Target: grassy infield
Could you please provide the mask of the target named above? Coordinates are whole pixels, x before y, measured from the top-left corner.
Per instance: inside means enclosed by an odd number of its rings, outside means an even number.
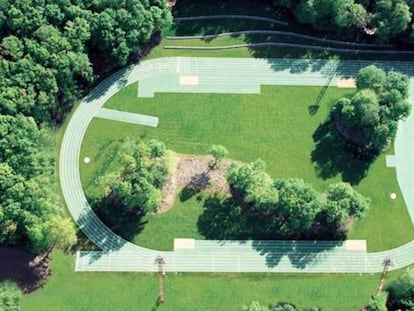
[[[183,153],[204,154],[211,144],[222,144],[227,147],[232,158],[250,162],[259,157],[266,161],[269,173],[275,177],[302,177],[316,188],[322,190],[328,183],[341,179],[337,177],[324,181],[316,175],[310,156],[315,147],[312,136],[319,124],[325,120],[330,106],[341,96],[349,94],[350,90],[329,88],[322,101],[318,112],[314,115],[309,114],[308,107],[313,105],[320,91],[319,87],[275,87],[263,86],[261,95],[169,94],[156,94],[154,99],[136,99],[137,84],[125,89],[107,103],[106,107],[158,116],[160,123],[158,129],[153,129],[95,119],[89,128],[82,150],[81,157],[88,156],[93,160],[88,166],[81,165],[83,183],[87,192],[96,191],[94,181],[96,177],[117,166],[116,149],[122,138],[127,136],[142,139],[157,138],[164,141],[170,149]],[[166,277],[166,290],[167,302],[158,310],[238,310],[242,304],[256,299],[264,302],[291,301],[303,307],[319,306],[326,310],[358,310],[367,302],[371,293],[375,291],[379,275],[271,275],[265,274],[243,275],[221,274],[171,274]],[[74,257],[56,252],[51,263],[53,272],[44,289],[24,297],[22,310],[153,310],[157,296],[157,277],[151,274],[113,273],[73,273]],[[402,244],[413,238],[413,231],[401,196],[393,203],[389,198],[389,192],[399,192],[394,170],[385,168],[385,159],[382,155],[371,167],[366,178],[357,186],[358,191],[372,198],[372,206],[365,219],[355,224],[348,238],[367,239],[370,251],[383,250]],[[141,233],[134,238],[135,242],[148,247],[160,249],[171,249],[173,237],[186,237],[203,238],[197,231],[196,221],[202,210],[199,203],[192,199],[185,202],[176,202],[175,207],[165,214],[146,217],[148,222]],[[183,52],[165,51],[158,46],[149,57],[184,55],[188,56],[205,55],[201,52]],[[251,51],[242,49],[225,52],[208,52],[208,56],[251,56]],[[399,273],[391,273],[390,278],[395,278]]]

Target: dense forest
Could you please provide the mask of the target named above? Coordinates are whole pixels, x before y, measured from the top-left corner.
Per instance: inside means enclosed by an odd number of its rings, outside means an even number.
[[[273,0],[272,2],[276,7],[281,6],[288,9],[299,23],[312,25],[317,30],[328,32],[334,32],[338,34],[343,38],[356,39],[360,39],[370,37],[378,42],[385,43],[397,39],[406,43],[414,44],[413,14],[414,10],[414,0],[302,0]]]
[[[106,73],[142,57],[159,39],[161,31],[171,23],[171,13],[164,0],[101,0],[97,1],[81,0],[10,0],[0,2],[0,67],[1,73],[0,90],[0,242],[4,245],[18,245],[34,252],[40,252],[55,246],[66,247],[76,241],[74,225],[67,218],[58,195],[55,172],[55,150],[50,128],[63,120],[65,114],[96,80]]]

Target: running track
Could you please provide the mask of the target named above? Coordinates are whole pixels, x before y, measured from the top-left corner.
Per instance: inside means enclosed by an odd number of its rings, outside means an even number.
[[[155,117],[120,113],[106,109],[101,109],[106,101],[123,87],[139,81],[139,96],[151,97],[156,92],[205,92],[228,93],[260,93],[260,85],[316,85],[321,86],[336,85],[337,78],[354,76],[360,68],[373,63],[360,61],[290,60],[275,59],[270,60],[242,58],[185,58],[179,57],[150,60],[124,69],[109,77],[97,86],[82,102],[73,115],[67,127],[62,143],[59,162],[60,182],[67,206],[76,223],[90,240],[94,242],[102,251],[77,252],[75,271],[158,271],[154,261],[158,255],[162,255],[166,263],[164,267],[164,271],[191,272],[270,272],[343,273],[370,273],[382,271],[382,263],[385,258],[390,258],[393,263],[392,269],[398,269],[414,263],[414,241],[388,251],[369,253],[363,250],[352,250],[346,242],[342,244],[336,242],[270,241],[196,241],[192,249],[163,252],[144,248],[128,242],[116,235],[99,220],[88,203],[82,188],[79,169],[81,144],[89,124],[95,116],[152,126],[156,126],[159,120]],[[406,121],[400,123],[395,145],[397,177],[411,218],[414,221],[414,197],[411,193],[414,188],[414,119],[413,114]],[[386,70],[399,70],[410,76],[410,102],[414,101],[414,63],[404,62],[375,62]],[[182,76],[196,77],[197,83],[179,84]]]

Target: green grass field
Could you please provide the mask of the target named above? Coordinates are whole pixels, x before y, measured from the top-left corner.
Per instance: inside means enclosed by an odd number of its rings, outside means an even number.
[[[87,311],[94,310],[189,311],[212,310],[235,311],[240,310],[241,306],[253,300],[258,300],[264,303],[269,303],[279,301],[291,301],[301,307],[318,306],[327,311],[340,311],[361,310],[377,287],[379,282],[380,275],[327,275],[264,274],[167,274],[165,281],[166,303],[156,308],[155,304],[158,292],[158,278],[156,274],[134,273],[74,273],[74,255],[65,255],[59,252],[54,252],[51,263],[52,273],[44,288],[23,297],[21,309],[31,311]],[[388,281],[395,278],[400,272],[390,273]]]
[[[260,95],[183,94],[158,94],[153,98],[137,98],[137,84],[126,88],[109,100],[105,107],[157,116],[161,119],[157,128],[151,128],[98,119],[94,120],[88,130],[81,153],[81,158],[87,156],[92,158],[90,165],[81,164],[82,180],[88,195],[100,190],[94,182],[106,172],[117,168],[117,149],[123,138],[130,137],[140,140],[146,140],[154,138],[164,141],[168,148],[180,153],[205,154],[212,144],[221,144],[227,147],[231,158],[247,162],[260,158],[266,162],[269,173],[276,178],[301,177],[321,191],[330,183],[341,180],[339,176],[324,180],[315,174],[315,166],[311,159],[311,153],[316,147],[311,135],[326,118],[330,107],[341,96],[348,94],[353,90],[329,88],[324,96],[317,113],[313,115],[309,113],[309,107],[313,105],[321,89],[320,87],[290,87],[264,86]],[[367,239],[369,251],[384,250],[398,246],[412,239],[413,231],[405,206],[400,194],[394,170],[385,167],[385,159],[383,154],[372,164],[367,176],[355,189],[372,199],[372,205],[365,219],[355,224],[350,232],[349,237],[355,239]],[[176,205],[164,215],[146,215],[144,229],[131,239],[140,245],[155,249],[171,249],[174,237],[200,238],[197,228],[197,218],[202,212],[202,204],[193,200],[182,203],[177,200]],[[398,200],[393,201],[388,197],[391,192],[399,193]]]
[[[320,88],[293,88],[263,87],[262,95],[237,95],[157,94],[154,99],[136,99],[136,85],[125,89],[108,103],[106,107],[160,116],[160,128],[151,129],[103,120],[94,120],[89,128],[82,150],[81,158],[89,155],[93,161],[88,165],[81,164],[82,181],[87,193],[102,192],[97,186],[97,178],[107,171],[117,168],[117,150],[123,137],[142,139],[157,138],[164,140],[170,148],[178,152],[204,154],[212,143],[226,144],[232,158],[247,161],[260,157],[267,162],[269,171],[273,177],[301,177],[312,183],[315,188],[322,189],[330,182],[340,178],[324,181],[317,177],[310,161],[310,153],[314,148],[311,134],[325,118],[330,104],[349,91],[330,88],[324,98],[317,115],[309,116],[308,109],[318,95]],[[75,256],[54,252],[51,262],[52,274],[44,288],[23,297],[21,309],[30,311],[117,310],[164,310],[168,311],[239,310],[243,304],[256,300],[266,303],[278,301],[290,301],[301,307],[319,306],[324,310],[334,311],[361,310],[378,286],[380,275],[366,275],[244,274],[168,274],[165,281],[166,303],[157,308],[158,275],[141,273],[74,273]],[[367,176],[356,189],[372,198],[372,206],[365,219],[354,225],[348,237],[367,239],[370,251],[387,249],[411,240],[414,232],[396,182],[394,170],[385,168],[385,159],[382,155],[372,166]],[[171,249],[173,237],[187,237],[202,238],[195,224],[202,211],[199,201],[191,199],[185,202],[177,202],[171,210],[163,214],[146,216],[144,229],[132,239],[136,243],[154,249]],[[212,51],[166,50],[165,45],[219,46],[242,43],[254,39],[241,36],[206,41],[200,40],[176,41],[165,39],[148,55],[147,59],[165,56],[256,57],[337,58],[337,54],[285,48],[246,48]],[[179,0],[176,15],[187,16],[217,14],[248,14],[275,17],[276,12],[267,10],[253,1],[245,7],[246,2],[226,1],[223,8],[205,1],[185,3]],[[172,30],[167,35],[181,35],[186,27],[191,30],[188,34],[217,33],[232,30],[255,29],[267,29],[266,25],[251,24],[243,21],[235,25],[233,21],[223,25],[223,21],[210,23],[187,24]],[[389,192],[397,192],[398,200],[390,202]],[[388,282],[397,277],[401,272],[389,273]],[[64,126],[57,133],[57,141],[61,140]],[[340,55],[344,58],[362,58],[358,56]],[[306,33],[306,27],[299,27],[301,32]],[[289,141],[299,142],[292,145]]]

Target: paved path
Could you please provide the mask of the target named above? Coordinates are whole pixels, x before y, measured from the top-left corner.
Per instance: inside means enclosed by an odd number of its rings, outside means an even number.
[[[100,108],[96,113],[95,117],[112,120],[140,125],[143,125],[153,127],[157,127],[158,123],[158,117],[156,117],[145,115],[127,112],[104,108]]]
[[[397,56],[395,55],[412,55],[412,51],[410,50],[380,49],[382,50],[366,49],[344,48],[329,47],[322,45],[298,44],[294,43],[276,42],[265,41],[261,42],[255,42],[245,43],[230,45],[208,46],[180,45],[167,45],[163,46],[164,49],[177,50],[203,50],[207,51],[220,50],[226,50],[244,48],[270,47],[293,48],[305,50],[309,50],[326,51],[343,53],[358,54],[384,55],[384,54]]]
[[[240,31],[236,31],[215,34],[193,35],[167,36],[166,39],[179,41],[184,40],[213,39],[221,37],[233,37],[241,35],[265,35],[263,34],[272,35],[277,35],[302,39],[313,40],[311,41],[326,43],[330,43],[338,45],[342,45],[352,47],[365,47],[370,49],[379,48],[393,48],[393,45],[389,44],[381,44],[361,43],[345,41],[329,39],[324,38],[320,37],[302,34],[294,32],[287,31],[273,30],[244,30]]]
[[[70,212],[76,222],[88,238],[101,248],[103,252],[77,252],[76,271],[158,271],[154,261],[158,254],[165,258],[165,271],[232,272],[318,272],[364,273],[381,272],[384,258],[390,257],[394,264],[390,269],[398,269],[414,263],[414,241],[388,251],[373,253],[368,253],[364,250],[354,250],[346,243],[341,245],[337,242],[271,241],[195,241],[193,249],[164,252],[147,249],[128,242],[116,235],[99,220],[87,202],[80,180],[79,159],[82,141],[89,124],[94,117],[110,112],[101,108],[108,99],[125,86],[139,81],[139,96],[153,96],[154,92],[203,92],[235,93],[260,92],[260,86],[264,84],[279,85],[336,85],[339,78],[353,76],[360,68],[373,63],[360,61],[290,60],[272,60],[225,58],[162,58],[143,62],[139,65],[126,68],[109,77],[97,86],[82,102],[73,115],[67,127],[62,143],[60,158],[60,179],[63,194]],[[411,194],[414,176],[414,136],[414,117],[412,116],[400,125],[395,144],[397,177],[412,220],[414,219],[414,198]],[[375,64],[387,70],[399,70],[410,76],[411,89],[410,100],[414,101],[414,63],[396,62],[381,62]],[[184,76],[197,77],[197,84],[182,84],[180,78]]]

